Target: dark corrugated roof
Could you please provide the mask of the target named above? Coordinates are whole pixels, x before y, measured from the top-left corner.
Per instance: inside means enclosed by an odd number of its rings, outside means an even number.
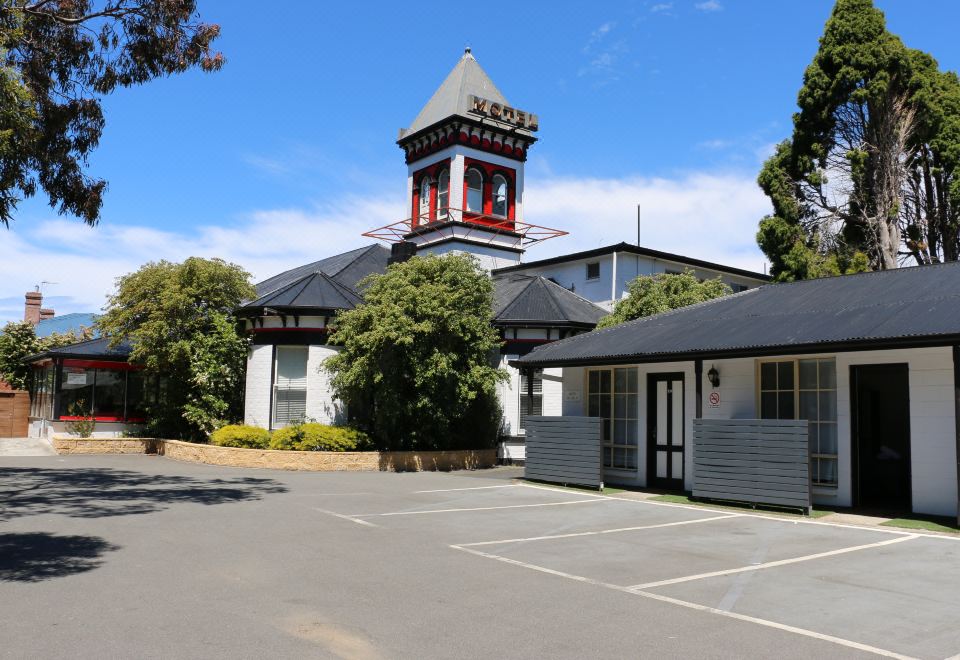
[[[36,355],[25,358],[25,363],[53,357],[69,358],[114,360],[123,361],[128,358],[132,348],[129,342],[124,341],[114,347],[109,346],[109,338],[103,337],[47,350]]]
[[[494,322],[498,325],[523,324],[566,324],[592,327],[607,313],[603,309],[557,284],[543,277],[518,274],[513,274],[494,278]]]
[[[93,329],[98,315],[91,313],[68,313],[39,321],[35,327],[35,333],[37,337],[44,338],[54,333],[66,333],[71,332],[80,333],[84,328]]]
[[[960,262],[763,286],[745,292],[567,339],[538,348],[516,363],[533,366],[551,366],[690,359],[697,356],[752,355],[817,351],[832,346],[835,350],[960,343]]]
[[[312,272],[285,286],[244,305],[245,308],[288,308],[292,307],[336,310],[341,309],[352,309],[362,301],[361,297],[351,289],[322,272]]]
[[[356,288],[359,281],[370,274],[385,272],[391,250],[379,244],[373,244],[294,268],[267,279],[256,285],[257,297],[262,297],[287,286],[313,273],[323,273],[333,278],[343,285],[352,289]]]
[[[578,252],[502,268],[493,271],[494,275],[503,274],[511,272],[521,272],[525,270],[608,255],[617,252],[635,254],[665,261],[669,261],[694,267],[702,268],[759,280],[770,281],[770,276],[764,274],[684,256],[660,251],[632,244],[622,242],[617,244],[585,251]]]

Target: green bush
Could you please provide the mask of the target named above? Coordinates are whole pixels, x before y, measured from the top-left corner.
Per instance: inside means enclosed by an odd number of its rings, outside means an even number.
[[[270,432],[266,429],[254,426],[240,425],[227,425],[213,432],[210,437],[211,443],[218,446],[261,449],[267,449],[270,442]]]
[[[362,451],[370,448],[370,441],[368,436],[363,432],[347,427],[337,427],[316,423],[302,423],[292,425],[278,430],[273,433],[269,445],[271,449],[286,450],[315,451]]]

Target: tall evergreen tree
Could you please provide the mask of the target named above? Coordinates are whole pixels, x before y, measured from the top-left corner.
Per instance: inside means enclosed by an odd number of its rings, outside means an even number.
[[[886,29],[884,15],[868,0],[838,0],[821,38],[819,50],[803,76],[792,138],[780,144],[759,174],[758,183],[771,200],[775,212],[761,221],[757,239],[772,264],[772,272],[778,279],[798,279],[872,269],[893,269],[906,260],[928,263],[959,258],[958,227],[960,188],[957,177],[960,152],[960,85],[955,74],[941,72],[931,55],[910,49]]]

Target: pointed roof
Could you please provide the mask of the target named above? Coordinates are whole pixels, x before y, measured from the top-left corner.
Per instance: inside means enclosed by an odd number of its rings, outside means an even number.
[[[291,307],[325,309],[352,309],[362,301],[359,295],[323,272],[311,272],[296,280],[249,303],[245,307],[260,308],[264,307],[287,308]]]
[[[573,325],[593,328],[601,318],[607,314],[605,310],[554,282],[544,277],[518,274],[495,277],[494,316],[494,323],[498,325],[508,325],[521,323],[532,324]]]
[[[391,249],[379,244],[367,246],[336,255],[314,262],[294,268],[269,278],[256,285],[257,295],[261,298],[288,285],[301,279],[307,275],[315,273],[324,273],[350,289],[354,289],[360,280],[371,274],[385,272]]]
[[[408,136],[452,116],[470,117],[467,112],[469,96],[474,95],[505,105],[509,105],[507,100],[473,56],[469,46],[453,69],[413,121],[409,128],[401,130],[401,138]]]

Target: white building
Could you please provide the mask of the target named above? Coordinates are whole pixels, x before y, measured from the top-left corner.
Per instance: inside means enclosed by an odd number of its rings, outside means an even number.
[[[534,370],[524,379],[509,363],[540,345],[589,331],[624,292],[627,282],[637,275],[693,268],[700,278],[721,276],[735,287],[755,286],[767,279],[762,275],[624,244],[523,265],[526,248],[564,233],[524,221],[524,165],[538,126],[537,116],[511,106],[467,50],[437,91],[398,140],[406,159],[408,218],[364,234],[393,244],[392,249],[374,244],[291,269],[257,285],[258,298],[243,305],[237,312],[253,338],[246,383],[245,423],[275,429],[302,415],[330,423],[346,421],[347,413],[333,397],[327,375],[319,367],[335,349],[326,344],[328,326],[338,311],[354,307],[363,300],[356,284],[368,274],[383,272],[389,263],[417,255],[462,252],[474,255],[491,273],[495,284],[494,323],[504,340],[499,362],[511,375],[499,392],[508,457],[522,458],[523,420],[527,414],[560,414],[562,371]]]
[[[960,378],[960,262],[766,286],[538,348],[514,363],[521,368],[562,369],[562,415],[602,417],[603,477],[605,482],[690,491],[693,485],[693,419],[798,419],[810,421],[809,454],[813,501],[819,505],[877,507],[937,515],[957,515]]]

